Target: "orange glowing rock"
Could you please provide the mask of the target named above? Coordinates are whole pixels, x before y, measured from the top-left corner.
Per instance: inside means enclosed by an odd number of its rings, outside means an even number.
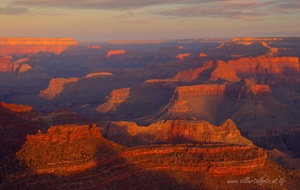
[[[200,52],[199,57],[207,57],[207,54],[203,53],[201,53]]]
[[[66,49],[71,46],[78,46],[77,41],[71,38],[0,38],[0,54],[5,55],[22,54],[26,54],[42,52],[50,52],[54,53],[59,54]]]
[[[107,58],[113,55],[120,55],[125,54],[125,50],[109,50],[111,51],[107,52],[106,56]]]
[[[184,60],[184,58],[188,57],[192,54],[190,53],[186,53],[184,54],[178,54],[176,57],[177,59]]]
[[[99,46],[87,46],[88,48],[95,49],[101,49],[103,47]]]
[[[19,104],[12,104],[1,102],[0,101],[0,106],[1,106],[13,112],[17,112],[19,113],[32,111],[32,107],[30,106]]]
[[[90,73],[85,76],[87,78],[97,77],[106,76],[112,76],[113,74],[109,72],[93,72],[95,73]]]
[[[177,48],[181,49],[185,48],[182,46],[177,46]]]
[[[51,100],[53,99],[61,93],[64,89],[64,85],[67,84],[71,83],[75,83],[79,81],[79,78],[77,78],[73,77],[68,79],[62,78],[57,78],[51,79],[47,88],[41,91],[39,96],[43,97],[49,100]]]

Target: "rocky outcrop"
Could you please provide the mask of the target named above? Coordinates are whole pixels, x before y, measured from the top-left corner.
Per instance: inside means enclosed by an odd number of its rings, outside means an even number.
[[[109,97],[107,97],[107,102],[98,106],[96,109],[97,111],[102,112],[108,112],[115,111],[120,104],[124,103],[129,96],[130,94],[131,89],[129,88],[124,88],[120,89],[116,89],[112,91]]]
[[[218,60],[216,61],[208,61],[201,67],[194,69],[190,69],[192,70],[178,72],[175,76],[169,79],[170,81],[175,82],[190,82],[194,81],[203,82],[207,80],[215,81],[220,79],[226,81],[235,82],[241,80],[237,76],[235,71],[231,68],[223,61]]]
[[[207,54],[205,53],[199,53],[199,55],[197,56],[202,57],[207,57]]]
[[[103,136],[118,143],[126,145],[142,144],[165,143],[195,142],[196,143],[218,143],[241,144],[251,144],[251,141],[246,139],[241,136],[239,131],[231,120],[227,120],[224,124],[220,126],[216,126],[204,121],[180,120],[168,120],[166,121],[159,121],[148,126],[139,126],[133,122],[109,122],[101,125],[101,129]]]
[[[13,112],[21,113],[25,112],[29,112],[32,111],[32,107],[27,105],[17,104],[11,104],[3,102],[0,102],[0,106]]]
[[[235,98],[239,99],[240,98],[258,98],[258,99],[263,96],[271,96],[271,91],[269,86],[267,85],[256,85],[246,86],[242,87],[238,85],[229,85],[209,84],[200,84],[202,85],[186,86],[181,86],[177,87],[174,93],[173,100],[184,100],[187,98],[203,96],[227,97]]]
[[[81,126],[73,125],[69,125],[53,126],[49,128],[47,133],[43,134],[39,131],[34,135],[28,135],[26,141],[21,150],[17,153],[17,157],[27,166],[38,173],[48,173],[67,174],[70,172],[77,172],[96,166],[97,147],[101,147],[101,143],[106,143],[106,141],[103,142],[102,136],[99,128],[94,125],[91,128],[87,125]]]
[[[252,172],[254,169],[263,168],[267,155],[265,150],[249,146],[220,145],[212,144],[194,145],[188,144],[182,145],[184,144],[171,145],[165,144],[167,145],[155,145],[136,147],[130,148],[123,152],[121,154],[118,159],[122,158],[127,160],[131,164],[141,167],[147,170],[162,171],[169,171],[194,172],[207,173],[213,176],[242,175]],[[116,161],[114,162],[104,164],[117,166],[118,165]],[[144,165],[145,161],[147,164]],[[156,160],[156,162],[152,161]]]
[[[175,57],[178,58],[176,59],[183,60],[188,57],[191,56],[191,53],[185,53],[183,54],[179,54]],[[181,47],[180,49],[182,49]]]
[[[236,82],[240,80],[240,79],[241,78],[237,77],[236,72],[225,63],[221,61],[217,61],[212,67],[215,69],[211,72],[209,80],[212,81],[217,81],[219,79],[232,82]]]
[[[18,59],[17,61],[13,62],[11,57],[4,57],[0,58],[0,72],[10,73],[14,73],[16,74],[20,73],[24,73],[32,69],[32,67],[28,64],[29,60],[30,59],[26,58]]]
[[[238,75],[239,76],[246,77],[250,75],[250,76],[254,74],[275,74],[279,75],[296,72],[299,72],[299,59],[296,57],[249,57],[245,58],[241,58],[236,60],[231,60],[227,62],[228,66],[234,70],[235,70]]]
[[[71,83],[75,83],[79,81],[79,78],[76,78],[75,77],[67,79],[63,78],[57,78],[51,79],[50,83],[49,81],[49,86],[45,89],[40,92],[39,96],[47,99],[50,100],[54,99],[57,96],[64,90],[64,85]]]
[[[77,46],[77,42],[74,39],[70,38],[0,38],[0,55],[13,55],[28,54],[32,54],[40,52],[49,52],[59,54],[66,49],[71,46]]]
[[[107,58],[113,55],[120,55],[125,54],[125,50],[111,50],[107,52],[106,56]]]
[[[230,58],[232,54],[233,55],[250,56],[259,56],[264,55],[268,52],[270,48],[265,46],[263,41],[253,41],[247,42],[249,41],[244,42],[230,41],[227,42],[225,42],[220,45],[215,49],[212,50],[207,54],[211,57],[215,57]]]
[[[90,137],[94,138],[98,138],[102,137],[101,133],[100,132],[100,128],[97,128],[95,124],[91,126],[90,130],[88,125],[80,126],[67,124],[65,125],[57,126],[53,126],[49,128],[47,133],[45,134],[41,134],[43,133],[39,132],[35,135],[27,135],[27,139],[26,137],[27,142],[25,142],[30,144],[30,143],[34,144],[36,142],[43,144],[47,144],[48,142],[60,144],[65,144],[63,143],[69,142],[71,143],[75,141]]]
[[[114,75],[110,72],[92,72],[94,73],[90,73],[85,76],[87,78],[98,77],[106,76],[110,76]]]
[[[256,38],[250,37],[236,37],[234,38],[230,41],[237,42],[250,42],[261,41],[259,42],[263,41],[265,42],[272,41],[281,41],[285,38],[277,37],[254,37]]]

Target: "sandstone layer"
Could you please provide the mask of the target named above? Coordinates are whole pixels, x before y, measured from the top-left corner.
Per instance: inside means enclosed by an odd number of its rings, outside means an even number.
[[[125,102],[127,98],[129,98],[130,93],[131,89],[129,88],[123,88],[121,89],[116,89],[112,91],[109,97],[107,97],[108,101],[106,103],[99,105],[96,109],[101,112],[108,112],[115,111],[119,105]]]
[[[207,143],[219,143],[240,144],[244,145],[252,142],[246,139],[241,136],[239,131],[231,120],[227,120],[224,124],[220,126],[216,126],[209,123],[205,121],[173,120],[168,120],[166,121],[159,121],[148,126],[139,126],[133,122],[109,122],[105,124],[101,124],[101,128],[103,136],[118,143],[126,145],[142,144],[163,143],[177,143],[184,142]]]
[[[74,77],[72,78],[67,79],[63,78],[57,78],[51,79],[50,83],[49,81],[49,86],[45,89],[40,92],[39,96],[42,97],[47,98],[45,99],[51,100],[55,98],[56,96],[60,95],[61,92],[63,92],[64,88],[65,85],[71,83],[75,83],[79,81],[79,78],[76,78]]]
[[[29,112],[32,111],[32,107],[27,105],[17,104],[11,104],[3,102],[0,102],[0,106],[13,112],[21,113],[25,112]]]
[[[125,50],[111,50],[107,52],[106,56],[107,58],[113,55],[120,55],[125,54]]]
[[[191,53],[186,53],[184,54],[179,54],[175,57],[178,58],[176,59],[183,60],[188,57],[191,56]],[[180,49],[182,49],[181,47]]]
[[[4,57],[0,58],[0,72],[9,73],[17,74],[20,73],[24,73],[32,69],[33,69],[28,62],[30,61],[29,58],[23,58],[19,59],[16,61],[12,61],[12,58],[10,57]]]
[[[71,46],[77,46],[77,42],[74,39],[70,38],[0,38],[0,55],[11,55],[30,54],[34,54],[40,52],[47,52],[59,54],[66,49]]]
[[[299,72],[299,59],[296,57],[249,57],[247,58],[242,58],[235,60],[231,60],[227,63],[229,67],[236,71],[239,76],[242,76],[247,77],[247,74],[274,74],[281,75],[287,73]]]
[[[102,159],[106,159],[106,156],[108,156],[118,149],[118,146],[111,142],[109,142],[102,138],[99,128],[94,125],[91,128],[87,125],[79,126],[73,124],[65,125],[49,127],[47,134],[42,134],[39,130],[36,135],[28,135],[26,141],[21,150],[17,153],[17,157],[26,165],[31,169],[38,173],[49,173],[66,174],[80,171],[95,167],[96,163]],[[102,155],[98,153],[98,147],[107,152]]]

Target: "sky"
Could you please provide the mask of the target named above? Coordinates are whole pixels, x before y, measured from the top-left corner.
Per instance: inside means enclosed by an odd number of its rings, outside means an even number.
[[[144,39],[151,40],[203,38],[259,37],[300,37],[300,0],[70,0],[69,0],[0,0],[0,37],[72,37],[79,41],[135,40],[140,40]]]

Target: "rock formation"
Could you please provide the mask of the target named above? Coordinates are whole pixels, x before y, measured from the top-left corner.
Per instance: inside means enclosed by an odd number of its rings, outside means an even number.
[[[111,153],[118,150],[119,146],[102,138],[99,128],[94,125],[91,127],[87,126],[89,125],[79,126],[70,123],[69,125],[53,126],[49,128],[47,133],[43,135],[40,131],[35,135],[28,135],[26,141],[21,150],[17,153],[17,157],[27,166],[38,173],[49,173],[66,174],[81,171],[95,166],[97,161],[104,159]],[[103,149],[108,149],[108,152],[103,153],[107,155],[99,155],[98,148]],[[97,156],[103,157],[99,160],[96,160]]]
[[[208,54],[210,57],[214,57],[218,58],[220,57],[225,58],[229,58],[232,56],[230,55],[250,56],[259,56],[264,55],[268,52],[270,48],[265,46],[265,44],[263,44],[263,41],[245,42],[227,41],[229,42],[225,42],[220,45],[215,49],[211,50]]]
[[[120,55],[125,54],[125,50],[111,50],[107,52],[106,56],[107,58],[113,55]]]
[[[267,156],[265,150],[248,146],[220,145],[209,144],[199,145],[185,144],[171,145],[165,144],[167,145],[155,145],[136,147],[130,148],[120,154],[120,158],[126,159],[129,163],[146,170],[155,171],[177,171],[195,173],[193,172],[207,173],[213,176],[238,175],[248,174],[255,169],[263,168]],[[113,160],[113,163],[104,163],[116,167],[123,167],[118,165],[118,160]],[[150,162],[155,159],[157,162]],[[146,161],[147,165],[143,165]]]
[[[47,52],[59,54],[66,49],[71,46],[77,46],[77,42],[74,39],[70,38],[0,38],[0,55],[13,55],[30,54],[34,54],[40,52]]]
[[[227,62],[228,66],[237,72],[238,76],[241,76],[246,77],[250,75],[250,76],[254,74],[274,74],[281,75],[287,73],[292,73],[299,72],[299,59],[296,57],[250,57],[246,58],[242,58],[235,60],[231,60]]]
[[[0,106],[4,108],[13,112],[21,113],[25,112],[29,112],[32,111],[32,107],[27,105],[17,104],[11,104],[3,102],[0,102]]]
[[[121,89],[116,89],[112,91],[109,97],[107,97],[107,102],[101,105],[96,108],[98,112],[108,112],[115,111],[118,106],[126,101],[130,94],[130,88],[123,88]]]
[[[47,98],[45,99],[51,100],[53,99],[61,93],[64,89],[64,85],[71,83],[75,83],[79,81],[79,78],[76,78],[75,77],[67,79],[63,78],[57,78],[51,79],[51,80],[48,87],[40,92],[39,96],[42,97]]]
[[[207,57],[207,54],[205,53],[199,53],[199,55],[197,56],[202,57]]]
[[[215,61],[208,61],[201,67],[194,69],[190,69],[192,70],[178,72],[175,76],[169,79],[170,81],[175,82],[193,82],[191,81],[203,82],[206,80],[210,80],[215,81],[219,79],[228,81],[233,82],[235,82],[241,80],[237,76],[235,71],[224,62],[219,60]]]
[[[148,126],[139,126],[132,122],[110,122],[105,125],[101,124],[101,129],[104,136],[109,139],[124,145],[131,145],[145,143],[143,144],[164,143],[181,143],[185,142],[206,143],[217,143],[240,144],[240,145],[251,144],[251,142],[241,136],[239,131],[231,120],[228,120],[220,126],[216,126],[204,121],[180,120],[169,120],[165,121],[159,121]]]
[[[28,63],[30,60],[27,58],[23,58],[18,60],[14,62],[13,63],[12,58],[7,57],[3,57],[1,58],[0,59],[0,72],[8,73],[12,73],[16,74],[20,73],[24,73],[32,69],[32,68]]]
[[[110,76],[114,75],[110,72],[92,72],[94,73],[90,73],[85,76],[85,77],[90,78],[95,77]]]
[[[183,60],[188,57],[191,56],[191,53],[186,53],[184,54],[179,54],[175,57],[178,58],[176,59]],[[182,49],[182,48],[181,47],[181,49]]]
[[[193,97],[206,96],[226,97],[235,98],[255,98],[253,97],[259,98],[262,96],[269,96],[271,95],[271,91],[268,85],[256,85],[246,86],[242,87],[238,85],[228,85],[208,84],[200,84],[202,85],[186,86],[181,86],[177,87],[174,93],[173,99],[180,100],[182,100]]]

